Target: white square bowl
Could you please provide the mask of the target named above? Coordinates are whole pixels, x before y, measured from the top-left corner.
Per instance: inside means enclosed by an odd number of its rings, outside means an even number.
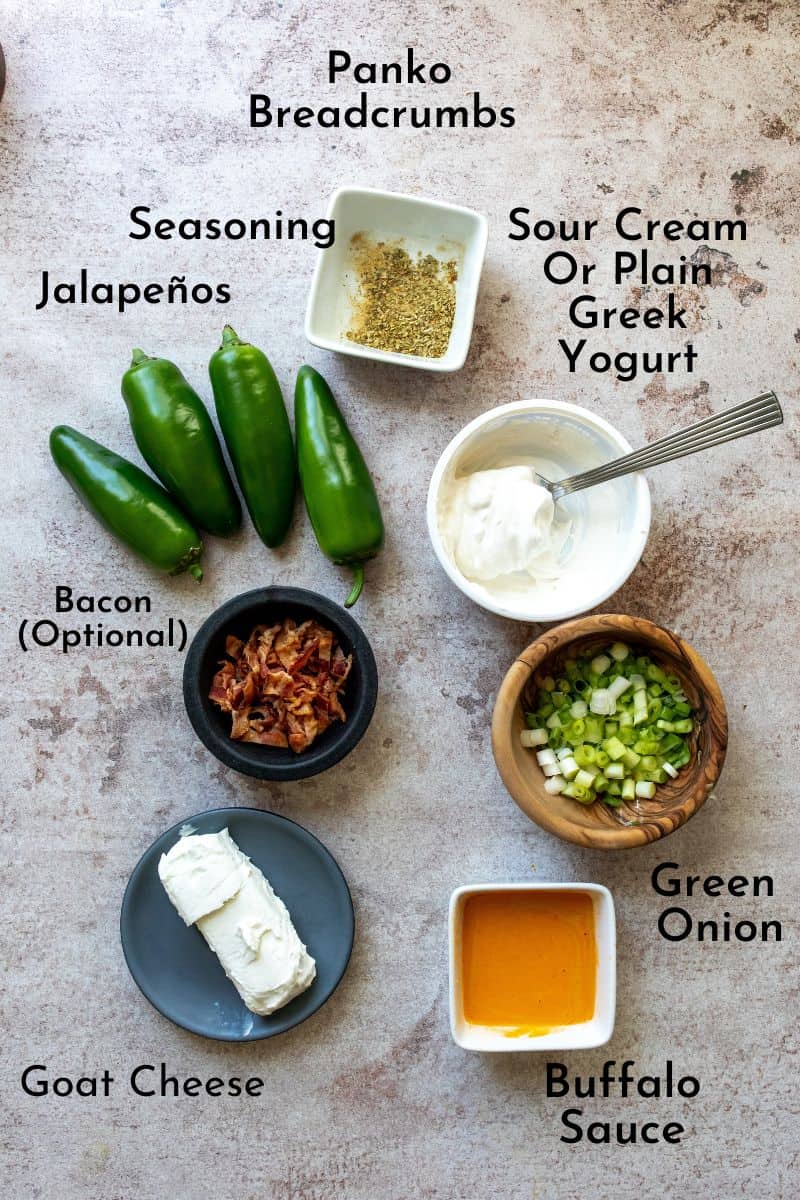
[[[460,369],[466,360],[472,332],[477,295],[488,235],[488,225],[485,216],[467,208],[418,197],[373,189],[347,187],[336,190],[330,200],[326,217],[335,222],[335,244],[319,252],[306,311],[305,332],[309,342],[324,349],[362,358],[432,371],[451,372]],[[401,240],[412,255],[419,250],[443,259],[456,259],[457,270],[455,315],[447,351],[440,359],[388,352],[361,345],[345,338],[354,310],[355,280],[350,265],[351,239],[355,233],[365,233],[378,240]]]
[[[508,1052],[527,1051],[575,1050],[598,1047],[609,1041],[614,1027],[616,1001],[616,930],[613,898],[606,887],[591,883],[490,883],[469,885],[458,888],[451,894],[449,910],[450,1018],[452,1036],[457,1045],[467,1050]],[[461,959],[463,910],[466,898],[478,893],[496,893],[502,891],[525,891],[589,893],[593,904],[598,963],[597,968],[595,1010],[590,1021],[563,1027],[541,1036],[508,1037],[500,1030],[474,1025],[465,1020],[463,1010]]]

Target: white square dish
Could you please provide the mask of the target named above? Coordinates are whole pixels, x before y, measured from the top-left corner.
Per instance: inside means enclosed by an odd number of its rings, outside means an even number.
[[[443,372],[459,370],[466,360],[472,332],[479,283],[488,237],[488,225],[485,216],[467,208],[418,197],[374,189],[345,187],[337,190],[328,204],[327,217],[335,222],[335,244],[319,252],[306,311],[305,334],[312,344],[338,353],[415,368]],[[352,236],[363,232],[378,240],[401,240],[410,253],[432,253],[441,259],[455,259],[457,272],[455,317],[446,353],[439,359],[385,351],[358,344],[345,336],[354,311],[355,279],[350,261]]]
[[[494,883],[467,885],[456,889],[451,896],[449,910],[450,1021],[452,1037],[458,1046],[471,1051],[541,1051],[586,1049],[604,1045],[613,1034],[616,1000],[616,930],[613,898],[606,887],[591,883]],[[462,925],[464,905],[467,898],[478,893],[495,893],[503,891],[573,892],[589,894],[592,900],[597,951],[597,969],[594,1013],[591,1020],[558,1028],[546,1034],[508,1037],[502,1030],[472,1024],[464,1018],[462,983]]]

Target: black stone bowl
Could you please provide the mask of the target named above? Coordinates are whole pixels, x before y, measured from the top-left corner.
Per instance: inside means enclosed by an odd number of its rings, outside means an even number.
[[[317,593],[293,587],[271,587],[242,593],[218,608],[202,625],[191,644],[185,662],[183,682],[184,699],[189,719],[201,742],[224,764],[239,772],[263,780],[283,782],[307,778],[324,771],[345,757],[361,739],[371,720],[377,698],[378,678],[374,655],[365,634],[345,609]],[[225,639],[230,633],[246,641],[256,624],[274,624],[289,616],[299,622],[312,618],[333,632],[344,653],[353,655],[353,665],[340,700],[348,720],[335,722],[299,755],[290,750],[234,740],[230,737],[231,718],[208,698],[212,680],[225,653]]]

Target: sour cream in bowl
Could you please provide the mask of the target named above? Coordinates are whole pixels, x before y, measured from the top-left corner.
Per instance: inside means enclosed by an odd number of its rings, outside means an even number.
[[[471,600],[499,615],[526,622],[559,621],[594,608],[621,587],[639,561],[647,539],[650,523],[650,497],[646,478],[639,473],[608,482],[554,502],[536,479],[537,473],[553,481],[599,466],[632,450],[628,442],[606,420],[580,407],[556,401],[526,400],[500,406],[474,419],[447,445],[434,470],[428,493],[427,521],[434,552],[448,576]]]

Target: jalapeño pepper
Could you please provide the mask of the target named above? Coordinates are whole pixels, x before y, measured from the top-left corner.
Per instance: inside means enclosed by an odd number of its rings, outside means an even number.
[[[174,364],[165,359],[149,357],[135,348],[130,367],[123,376],[122,389],[136,443],[146,462],[196,524],[218,536],[228,536],[240,527],[241,507],[225,464],[217,435],[203,402]]]
[[[165,490],[137,466],[68,426],[58,426],[50,433],[50,450],[55,463],[89,511],[117,538],[153,567],[173,575],[187,571],[199,582],[203,574],[199,561],[203,550],[203,543],[198,533]]]
[[[291,520],[296,488],[296,470],[292,435],[279,384],[269,361],[260,349],[240,340],[229,324],[223,330],[222,345],[211,358],[209,368],[217,415],[240,488],[259,537],[268,547],[276,547],[284,540]]]
[[[374,485],[358,446],[348,428],[327,383],[317,371],[305,364],[298,372],[295,391],[295,430],[299,474],[308,512],[320,548],[334,563],[354,567],[354,582],[344,606],[351,607],[360,595],[364,580],[364,563],[380,551],[384,538],[384,526]]]

